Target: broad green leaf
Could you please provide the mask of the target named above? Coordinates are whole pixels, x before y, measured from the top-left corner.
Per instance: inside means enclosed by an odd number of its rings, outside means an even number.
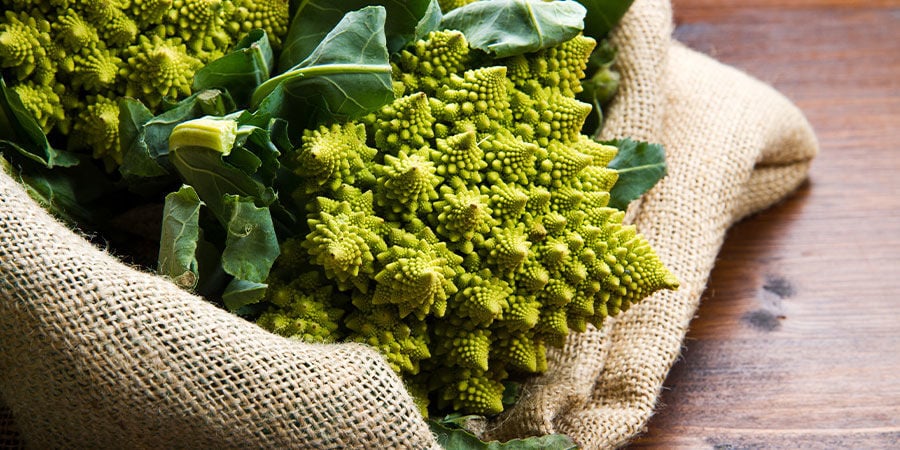
[[[119,100],[119,131],[123,157],[122,163],[119,167],[119,172],[127,178],[143,177],[147,178],[167,175],[168,171],[160,165],[152,155],[143,137],[143,126],[153,118],[153,113],[138,100],[126,97]]]
[[[166,196],[164,205],[157,273],[170,278],[179,286],[186,289],[192,289],[198,284],[199,276],[197,255],[198,242],[200,235],[199,220],[201,207],[203,203],[196,192],[191,186],[183,185],[179,190]]]
[[[226,242],[222,257],[222,266],[224,271],[238,279],[256,283],[263,283],[267,277],[272,266],[280,251],[270,212],[267,207],[257,207],[252,198],[242,197],[234,195],[224,195],[223,202],[226,210],[227,218],[225,225],[226,231]]]
[[[22,175],[20,179],[30,197],[31,197],[57,217],[72,224],[83,222],[92,216],[93,212],[79,202],[76,183],[70,178],[53,173],[39,173],[28,175]]]
[[[78,164],[79,160],[76,155],[70,152],[55,149],[50,144],[46,136],[30,111],[25,108],[15,91],[7,86],[2,76],[0,76],[0,150],[8,151],[12,150],[48,168],[59,167],[70,167]]]
[[[64,176],[58,173],[46,172],[21,176],[20,180],[29,196],[60,219],[73,224],[83,222],[93,214],[91,210],[80,203],[78,199],[78,192],[75,180]]]
[[[557,45],[575,37],[584,27],[585,8],[577,2],[565,1],[546,2],[541,0],[495,0],[491,1],[477,1],[452,10],[442,17],[441,28],[459,30],[464,34],[471,47],[479,49],[500,58],[531,52]]]
[[[391,72],[384,34],[385,8],[375,6],[348,13],[343,18],[306,59],[286,72],[263,83],[253,94],[253,103],[262,111],[287,120],[293,127],[309,125],[319,121],[359,117],[380,107],[393,99]]]
[[[615,158],[607,166],[618,171],[618,180],[611,190],[609,206],[622,210],[626,208],[631,201],[641,196],[666,175],[667,169],[665,158],[665,149],[660,145],[634,141],[628,138],[604,143],[616,146],[619,150]]]
[[[440,21],[440,8],[436,0],[344,0],[337,2],[330,0],[308,0],[299,2],[281,52],[278,66],[279,72],[287,71],[308,57],[331,30],[341,21],[345,14],[368,6],[379,5],[385,7],[387,16],[385,26],[386,41],[389,51],[393,53],[404,47],[410,41],[424,37],[427,33],[436,29]]]
[[[169,156],[170,160],[186,184],[193,186],[197,193],[223,225],[227,223],[230,216],[224,202],[225,195],[233,195],[254,199],[261,204],[268,204],[275,200],[274,191],[249,174],[225,161],[221,153],[209,149],[198,147],[184,147],[172,152]]]
[[[269,78],[274,62],[274,55],[268,38],[264,30],[253,30],[238,43],[234,51],[207,64],[196,72],[193,79],[192,90],[196,92],[206,89],[226,89],[237,104],[244,105],[249,103],[253,90]]]
[[[445,425],[430,419],[429,424],[432,432],[436,434],[438,443],[446,450],[575,450],[579,448],[567,435],[556,434],[512,440],[505,442],[494,441],[486,442],[482,441],[469,432],[463,429]]]
[[[585,25],[584,30],[584,34],[599,40],[603,39],[619,22],[633,2],[633,0],[576,0],[580,3],[584,5],[587,10],[587,14],[584,20]]]
[[[232,312],[236,312],[246,306],[251,304],[258,303],[264,296],[268,285],[263,283],[257,283],[245,280],[234,278],[226,287],[222,297],[225,307]]]

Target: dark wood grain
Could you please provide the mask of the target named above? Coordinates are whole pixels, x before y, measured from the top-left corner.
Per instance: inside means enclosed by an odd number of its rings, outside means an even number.
[[[821,152],[811,170],[810,181],[788,200],[735,226],[728,235],[684,347],[683,355],[670,374],[657,412],[644,435],[631,448],[900,448],[900,1],[797,0],[675,0],[676,38],[696,49],[742,69],[782,91],[806,113],[821,140]]]

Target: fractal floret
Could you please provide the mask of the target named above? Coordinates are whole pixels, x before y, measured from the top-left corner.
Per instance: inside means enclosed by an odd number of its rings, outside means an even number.
[[[0,17],[0,74],[45,132],[66,135],[70,147],[90,149],[95,157],[113,166],[122,162],[118,132],[118,114],[111,112],[121,97],[128,96],[138,99],[156,113],[167,103],[173,103],[191,94],[193,73],[207,63],[223,55],[249,31],[256,28],[265,30],[274,48],[278,48],[289,23],[289,0],[77,0],[65,1],[43,0],[0,0],[4,12]]]
[[[624,213],[607,205],[618,173],[607,167],[618,149],[581,135],[581,128],[592,107],[575,99],[594,41],[580,35],[555,47],[507,59],[472,58],[462,33],[440,30],[398,52],[392,61],[400,95],[394,102],[356,122],[323,126],[304,133],[299,146],[287,158],[289,169],[302,180],[292,198],[308,210],[305,228],[287,242],[272,274],[276,281],[269,293],[268,310],[258,323],[286,336],[366,342],[381,350],[394,369],[404,376],[422,405],[429,400],[433,408],[479,414],[500,413],[505,381],[547,370],[546,347],[563,345],[569,333],[595,326],[658,290],[677,288],[679,283],[633,226],[623,224]],[[321,295],[327,285],[335,289],[334,296]],[[309,300],[319,299],[325,304],[314,308]]]

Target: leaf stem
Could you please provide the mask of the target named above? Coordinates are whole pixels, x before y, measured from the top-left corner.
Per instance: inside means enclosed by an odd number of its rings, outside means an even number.
[[[390,74],[392,70],[390,65],[386,64],[327,64],[293,69],[271,78],[257,87],[252,96],[252,105],[255,107],[279,85],[284,82],[290,79],[335,74],[386,73]]]
[[[619,174],[642,170],[647,169],[661,168],[666,166],[666,162],[661,162],[659,163],[650,164],[644,165],[634,166],[626,168],[620,169],[615,169]]]

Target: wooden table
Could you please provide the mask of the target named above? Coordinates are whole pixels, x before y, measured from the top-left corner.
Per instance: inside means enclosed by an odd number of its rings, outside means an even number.
[[[790,199],[735,226],[729,233],[685,344],[683,355],[669,374],[657,413],[633,448],[900,448],[900,0],[675,0],[676,38],[690,46],[766,81],[791,98],[807,115],[821,140],[821,153],[812,167],[810,180]]]

